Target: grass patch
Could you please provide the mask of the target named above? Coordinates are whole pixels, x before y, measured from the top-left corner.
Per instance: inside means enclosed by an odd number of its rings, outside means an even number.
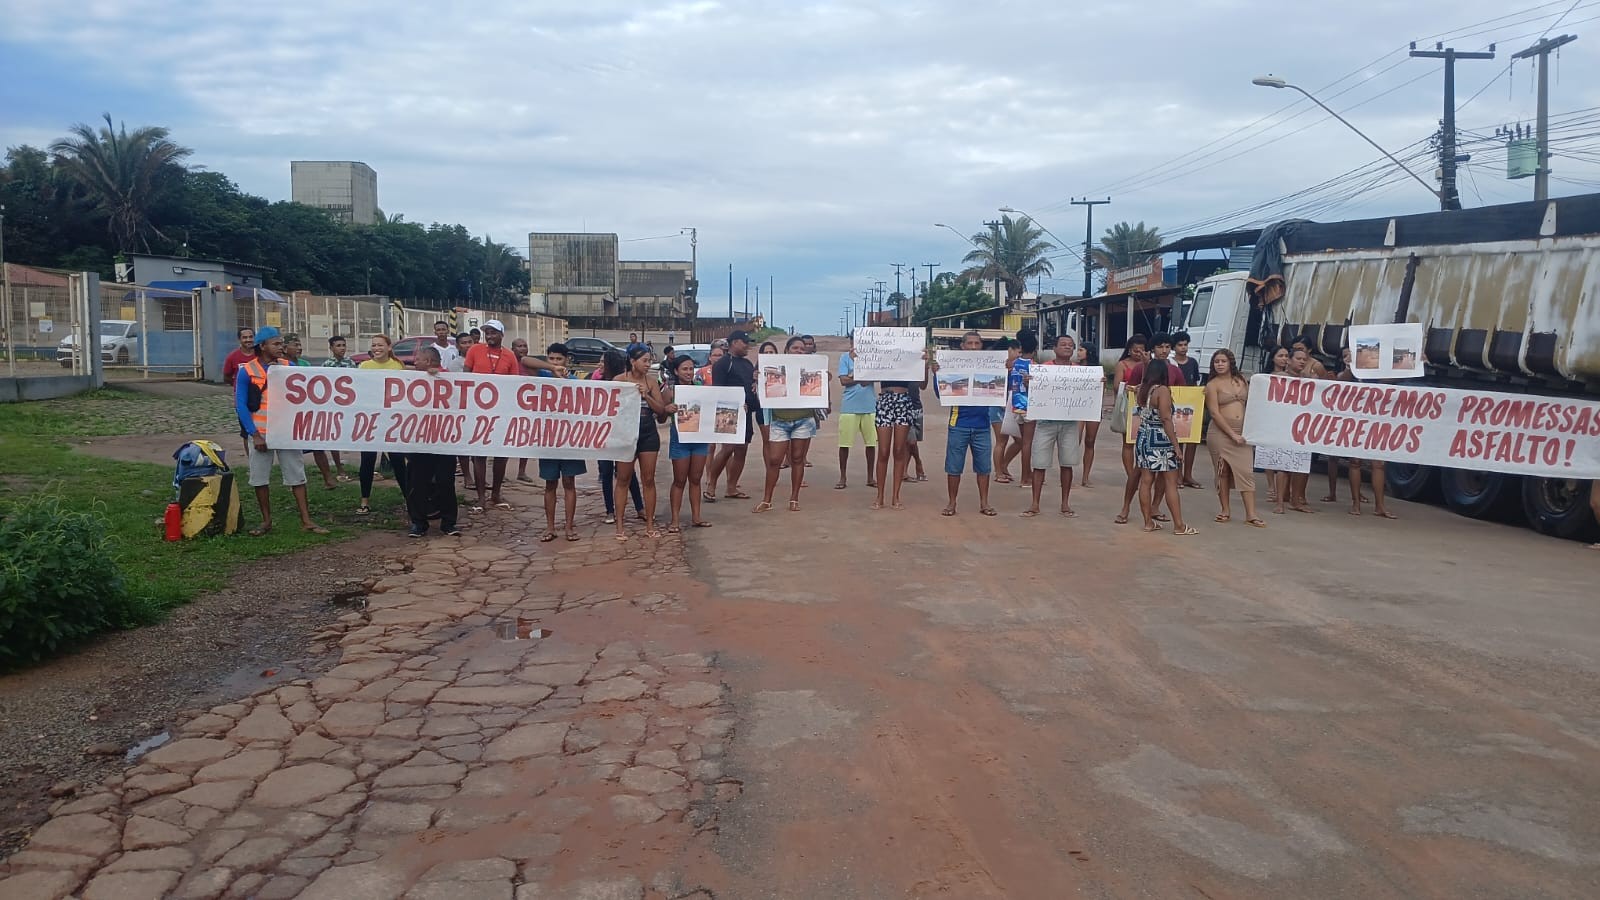
[[[172,467],[111,460],[73,452],[63,436],[162,432],[150,422],[185,419],[188,411],[217,422],[217,416],[202,407],[219,405],[210,398],[164,398],[114,391],[101,391],[57,401],[0,405],[0,505],[7,505],[34,491],[57,494],[71,507],[98,510],[109,522],[109,546],[134,596],[153,619],[205,592],[226,588],[230,573],[241,563],[287,554],[350,537],[369,529],[400,529],[406,520],[401,499],[393,480],[375,484],[371,517],[355,516],[360,489],[354,481],[326,491],[308,456],[309,497],[313,518],[334,532],[329,537],[302,533],[291,493],[275,483],[272,490],[275,527],[270,535],[254,539],[243,532],[260,521],[253,491],[245,482],[245,468],[237,463],[238,448],[229,448],[240,490],[241,528],[239,534],[166,543],[160,521],[172,495]],[[166,431],[202,432],[209,427],[191,419]],[[224,430],[233,417],[228,413],[208,430]],[[353,474],[357,455],[347,453],[346,466]]]

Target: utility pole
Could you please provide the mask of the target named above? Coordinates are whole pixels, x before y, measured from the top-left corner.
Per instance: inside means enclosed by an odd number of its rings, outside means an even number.
[[[750,288],[748,275],[744,281],[745,294],[743,308],[743,313],[747,321],[749,317]]]
[[[943,264],[921,264],[929,270],[929,276],[927,282],[925,282],[923,292],[923,300],[926,301],[931,290],[931,287],[935,279],[934,272],[936,268]]]
[[[1461,206],[1456,178],[1458,161],[1456,147],[1455,94],[1455,63],[1458,59],[1483,60],[1495,58],[1495,45],[1491,44],[1487,52],[1464,52],[1449,48],[1444,48],[1442,43],[1437,43],[1434,51],[1420,51],[1415,49],[1416,45],[1412,41],[1410,54],[1412,58],[1444,59],[1444,116],[1441,128],[1440,159],[1442,173],[1440,194],[1441,210],[1460,210]]]
[[[758,283],[755,288],[755,315],[760,316],[759,285]]]
[[[861,321],[863,326],[868,326],[872,324],[870,315],[873,304],[873,298],[874,290],[870,288],[864,289],[861,310]]]
[[[902,297],[902,304],[906,303],[901,287],[901,270],[908,264],[895,263],[890,265],[895,269],[896,278],[895,287],[895,294]],[[904,308],[897,308],[897,319],[900,318],[900,314],[904,312]]]
[[[878,316],[881,321],[884,310],[884,299],[886,294],[887,281],[875,281],[875,295],[877,311]]]
[[[1000,258],[1001,252],[1000,228],[1002,223],[998,221],[987,221],[982,224],[991,229],[992,240],[991,247],[991,262],[994,272],[995,289],[993,295],[996,304],[1004,304],[1000,288],[1000,275],[1002,267]]]
[[[1534,200],[1539,201],[1548,200],[1548,182],[1551,171],[1548,126],[1548,57],[1551,52],[1577,39],[1575,35],[1565,34],[1553,39],[1542,38],[1532,46],[1513,55],[1513,59],[1538,58],[1537,117],[1536,131],[1537,159],[1534,187]]]
[[[769,327],[776,327],[775,322],[775,276],[769,275],[769,319],[768,323]]]
[[[1085,206],[1087,214],[1086,223],[1086,236],[1084,244],[1084,278],[1083,297],[1088,298],[1092,293],[1091,275],[1093,267],[1092,247],[1093,235],[1093,208],[1097,205],[1108,205],[1111,201],[1109,197],[1103,200],[1091,200],[1086,197],[1082,200],[1072,199],[1070,204]]]

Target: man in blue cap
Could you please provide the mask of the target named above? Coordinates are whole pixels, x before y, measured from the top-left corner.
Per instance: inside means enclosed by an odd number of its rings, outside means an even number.
[[[268,395],[267,369],[274,364],[289,364],[284,357],[285,341],[277,328],[268,325],[255,333],[256,357],[240,367],[235,389],[236,411],[249,454],[249,483],[254,488],[263,523],[249,532],[253,536],[262,536],[271,530],[270,479],[274,461],[279,465],[282,483],[290,488],[295,498],[304,531],[327,535],[327,530],[314,522],[310,517],[306,487],[306,477],[302,451],[292,449],[269,449],[267,441],[267,415],[270,399]]]

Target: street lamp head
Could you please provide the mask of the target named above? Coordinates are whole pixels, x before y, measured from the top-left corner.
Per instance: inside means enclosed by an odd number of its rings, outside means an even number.
[[[1252,84],[1259,86],[1269,87],[1279,89],[1285,88],[1289,86],[1287,81],[1283,78],[1271,75],[1266,75],[1252,79]]]
[[[1005,213],[1013,213],[1020,214],[1021,211],[1009,206],[1001,206],[998,211]]]
[[[933,227],[947,228],[951,227],[944,223],[933,223]]]

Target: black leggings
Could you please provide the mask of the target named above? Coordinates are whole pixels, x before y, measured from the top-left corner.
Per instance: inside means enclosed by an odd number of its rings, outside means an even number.
[[[359,477],[362,501],[370,499],[379,452],[375,451],[362,451],[360,458]],[[404,495],[406,489],[406,454],[388,454],[390,462],[398,486]]]

